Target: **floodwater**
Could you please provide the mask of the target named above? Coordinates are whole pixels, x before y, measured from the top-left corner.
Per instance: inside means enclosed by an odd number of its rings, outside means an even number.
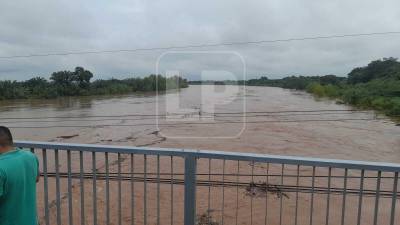
[[[169,93],[165,95],[148,94],[107,97],[94,97],[66,98],[54,100],[26,100],[0,103],[0,124],[12,127],[17,140],[54,141],[80,143],[125,145],[132,146],[149,146],[204,149],[321,157],[396,162],[400,162],[400,127],[388,119],[373,119],[377,116],[372,112],[318,111],[319,110],[351,110],[349,106],[339,105],[329,100],[316,100],[306,93],[268,87],[247,87],[245,93],[233,90],[229,93],[231,86],[221,87],[227,94],[218,98],[205,100],[200,98],[214,98],[201,93],[201,86],[192,86],[178,93]],[[179,97],[179,111],[166,109],[166,102],[171,102]],[[166,110],[169,114],[179,112],[180,115],[164,117]],[[215,105],[214,109],[210,107],[206,108],[204,104]],[[202,104],[204,112],[199,115]],[[226,112],[235,114],[217,114]],[[205,114],[209,111],[216,114]],[[67,138],[62,136],[73,136]]]
[[[178,92],[174,91],[158,95],[154,93],[106,97],[88,97],[5,102],[1,103],[0,124],[11,127],[16,139],[25,140],[113,145],[201,149],[326,158],[376,161],[400,163],[400,127],[389,119],[370,111],[353,111],[352,107],[336,104],[334,100],[316,99],[303,92],[267,87],[207,86],[191,86]],[[146,207],[148,224],[157,224],[157,216],[159,212],[161,224],[183,224],[183,187],[178,184],[183,172],[183,161],[178,157],[161,157],[159,165],[156,157],[136,155],[134,159],[124,155],[119,160],[117,155],[109,154],[109,173],[131,174],[133,167],[136,183],[129,179],[109,181],[108,187],[103,179],[96,181],[97,193],[97,224],[106,224],[107,205],[110,210],[109,224],[131,224],[132,220],[139,224],[144,224]],[[274,224],[294,224],[296,205],[298,209],[297,224],[310,224],[310,198],[313,198],[314,224],[325,224],[326,214],[326,193],[318,194],[302,193],[296,196],[293,192],[279,196],[279,192],[250,196],[246,188],[214,186],[210,188],[206,185],[197,189],[197,213],[209,213],[218,224]],[[252,179],[257,183],[296,185],[295,179],[288,177],[280,179],[282,173],[296,175],[296,166],[268,165],[216,160],[198,160],[198,173],[205,174],[212,172],[212,176],[200,175],[197,179],[228,182],[250,183]],[[72,210],[74,224],[79,224],[82,220],[87,224],[92,224],[94,220],[92,200],[92,179],[87,179],[83,185],[80,179],[73,179],[70,195],[66,178],[60,181],[60,207],[57,206],[55,178],[49,177],[49,199],[51,224],[56,224],[57,217],[66,224],[68,220],[66,215]],[[342,194],[330,197],[330,224],[341,224]],[[365,197],[363,204],[361,224],[373,224],[375,198]],[[358,196],[348,194],[345,220],[350,224],[356,224]],[[67,171],[67,154],[60,150],[60,164],[56,167],[54,161],[55,155],[48,151],[48,171],[54,172],[56,168],[62,173]],[[388,224],[391,199],[381,199],[378,224]],[[159,187],[154,183],[143,184],[143,172],[150,172],[148,178],[156,179],[157,164],[162,172],[161,179],[168,180]],[[299,174],[308,178],[301,178],[298,184],[311,188],[312,167],[300,167]],[[327,168],[317,168],[314,175],[322,175],[314,180],[316,187],[327,187]],[[332,169],[332,187],[343,188],[344,171]],[[348,187],[358,189],[360,181],[360,171],[349,171],[348,176],[358,177],[347,180]],[[105,154],[98,154],[94,164],[99,175],[105,172]],[[86,173],[93,171],[92,155],[85,153],[83,168]],[[72,173],[79,173],[80,161],[79,154],[72,152]],[[43,179],[39,185],[39,214],[43,219]],[[390,190],[394,181],[382,179],[382,190]],[[373,190],[376,186],[376,178],[366,181],[365,187]],[[86,214],[82,215],[82,191],[86,199],[84,207]],[[158,192],[161,207],[157,207]],[[41,163],[43,155],[37,150]],[[172,173],[175,182],[169,183]],[[221,173],[235,175],[221,177]],[[146,192],[147,206],[143,205]],[[253,172],[257,177],[248,177]],[[268,179],[267,173],[274,175]],[[110,200],[107,204],[107,192]],[[399,218],[400,209],[396,211]],[[377,175],[366,173],[372,177]],[[240,173],[244,176],[234,176]],[[68,201],[71,195],[72,202]]]

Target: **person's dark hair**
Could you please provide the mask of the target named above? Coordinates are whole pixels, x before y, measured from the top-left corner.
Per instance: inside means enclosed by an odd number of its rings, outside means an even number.
[[[4,126],[0,126],[0,146],[12,146],[13,144],[13,138],[10,129]]]

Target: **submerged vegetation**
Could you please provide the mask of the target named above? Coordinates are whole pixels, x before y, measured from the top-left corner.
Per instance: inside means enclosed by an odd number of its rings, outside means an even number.
[[[269,86],[286,88],[291,89],[304,90],[318,97],[326,97],[339,100],[337,102],[353,105],[360,108],[366,108],[375,109],[383,112],[388,115],[400,115],[400,62],[395,58],[385,58],[379,60],[373,61],[366,66],[353,69],[348,75],[348,77],[339,77],[334,75],[318,76],[294,76],[281,79],[270,79],[263,77],[246,81],[246,84],[252,86]]]
[[[142,78],[114,79],[103,80],[99,79],[92,82],[93,74],[89,71],[81,67],[76,67],[74,71],[61,71],[52,73],[49,80],[42,77],[36,77],[26,81],[0,81],[0,100],[11,99],[45,98],[53,98],[65,96],[103,95],[110,94],[124,94],[134,92],[165,91],[163,90],[183,88],[188,86],[186,79],[176,76],[167,78],[160,75],[152,75]]]

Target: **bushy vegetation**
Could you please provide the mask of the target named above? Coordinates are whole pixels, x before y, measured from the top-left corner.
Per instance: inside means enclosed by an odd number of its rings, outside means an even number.
[[[272,86],[293,89],[304,90],[318,97],[327,97],[337,99],[344,103],[353,105],[362,108],[369,108],[379,110],[389,115],[400,115],[400,62],[395,58],[384,58],[370,63],[366,66],[353,69],[346,78],[333,75],[319,76],[310,76],[288,77],[281,79],[268,79],[266,76],[259,79],[248,80],[246,85],[267,86]]]
[[[247,85],[252,86],[269,86],[286,88],[290,89],[305,90],[310,83],[319,83],[323,85],[327,85],[329,84],[336,85],[345,80],[346,78],[342,77],[338,77],[334,75],[327,75],[323,76],[297,76],[299,77],[293,76],[287,77],[280,79],[268,79],[268,78],[264,76],[259,79],[251,79],[247,81],[246,82]]]
[[[164,91],[168,89],[173,89],[184,88],[188,86],[186,79],[176,76],[167,78],[160,75],[152,75],[142,78],[117,79],[99,80],[91,81],[93,74],[89,71],[81,67],[76,67],[74,71],[62,71],[51,73],[50,80],[40,77],[36,77],[26,81],[0,81],[0,100],[11,99],[44,98],[54,98],[64,96],[102,95],[111,94],[123,94],[133,92]]]

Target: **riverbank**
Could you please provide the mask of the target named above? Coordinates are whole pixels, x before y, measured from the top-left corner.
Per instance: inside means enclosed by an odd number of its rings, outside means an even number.
[[[338,103],[347,104],[362,109],[372,109],[383,113],[396,119],[400,119],[400,63],[394,58],[383,58],[385,59],[373,61],[366,66],[353,69],[348,75],[348,77],[339,77],[334,75],[316,76],[293,76],[280,79],[268,79],[266,76],[259,79],[252,79],[244,82],[249,86],[266,86],[279,87],[287,89],[303,90],[308,92],[319,98],[324,97],[336,100]]]
[[[373,109],[384,113],[387,115],[395,118],[400,116],[400,96],[397,96],[396,92],[400,92],[400,80],[376,80],[367,83],[352,85],[322,85],[318,83],[312,83],[307,87],[306,91],[317,97],[325,97],[336,100],[340,103],[348,104],[361,109]]]

